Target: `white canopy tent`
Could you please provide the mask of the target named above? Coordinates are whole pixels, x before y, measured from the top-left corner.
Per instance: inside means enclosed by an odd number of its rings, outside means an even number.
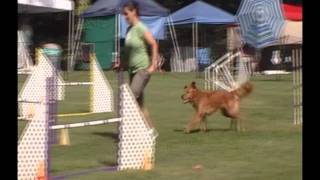
[[[303,40],[302,41],[303,33],[302,27],[303,25],[303,21],[297,21],[285,20],[285,26],[280,38],[279,42],[272,44],[268,46],[283,45],[298,44],[302,44]],[[228,42],[228,49],[230,50],[238,48],[242,46],[240,35],[239,26],[231,26],[229,27],[228,28],[228,36],[227,34]]]
[[[42,13],[55,12],[68,11],[72,11],[74,7],[74,5],[73,1],[67,0],[18,0],[18,13]]]
[[[286,20],[286,24],[280,40],[281,40],[279,44],[302,44],[302,27],[303,21],[294,21]]]
[[[27,14],[48,13],[53,13],[60,12],[69,11],[69,15],[68,40],[68,50],[70,53],[74,46],[73,40],[74,18],[74,2],[70,0],[18,0],[18,13],[21,14]],[[69,66],[68,64],[68,68],[69,70]],[[69,59],[68,62],[69,64]]]

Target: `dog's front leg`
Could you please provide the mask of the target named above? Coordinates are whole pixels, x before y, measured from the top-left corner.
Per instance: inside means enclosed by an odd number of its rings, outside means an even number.
[[[184,130],[185,133],[190,133],[191,129],[191,127],[197,117],[197,114],[189,121]]]
[[[184,131],[186,132],[184,133],[190,133],[190,132],[195,125],[200,123],[204,116],[203,114],[199,113],[197,113],[194,117],[188,124]]]
[[[203,120],[201,122],[201,130],[204,132],[208,131],[207,130],[207,116],[204,116]]]

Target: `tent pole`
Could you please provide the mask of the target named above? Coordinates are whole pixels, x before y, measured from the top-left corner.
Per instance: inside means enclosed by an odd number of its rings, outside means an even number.
[[[78,16],[78,21],[75,37],[75,46],[73,51],[74,57],[73,55],[72,66],[73,68],[75,64],[74,60],[75,61],[76,59],[78,54],[78,50],[80,45],[81,37],[83,26],[83,20],[84,22],[83,18],[79,17]]]
[[[192,52],[193,60],[195,60],[195,31],[194,33],[195,29],[194,31],[195,27],[194,23],[192,23]]]
[[[262,49],[260,48],[259,47],[256,51],[255,55],[255,59],[256,63],[255,61],[256,65],[255,70],[259,72],[260,72],[260,70],[259,65],[261,61]]]
[[[195,50],[195,54],[196,58],[195,56],[196,71],[196,78],[198,76],[199,70],[198,54],[198,22],[196,22],[196,30],[195,28],[196,32],[195,31],[196,35],[195,33],[196,37],[196,43]]]
[[[68,48],[67,52],[68,50],[67,57],[67,81],[68,79],[68,74],[70,70],[70,66],[71,52],[71,11],[69,11],[68,15],[69,13],[68,28]]]
[[[117,29],[118,27],[117,14],[115,14],[115,30],[114,39],[115,37],[114,42],[114,50],[116,54],[117,52],[117,40],[118,36],[117,38],[118,34],[118,30]],[[114,63],[117,63],[116,60],[117,59],[113,59]],[[115,53],[114,55],[116,55]],[[114,58],[116,57],[112,57]]]
[[[121,33],[121,24],[120,20],[121,22],[120,13],[118,16],[118,57],[120,57],[120,51],[121,45],[120,47]]]
[[[71,71],[73,71],[73,65],[74,53],[73,49],[74,51],[74,23],[75,21],[74,10],[72,10],[72,25],[71,23],[72,27],[71,29],[72,29],[71,33],[72,33],[71,39],[73,40],[71,41],[72,47],[72,52],[70,53],[72,54],[71,58],[72,56],[71,61]]]
[[[175,31],[173,22],[171,17],[170,15],[167,19],[167,21],[169,25],[169,29],[173,45],[174,53],[175,53],[175,57],[171,59],[174,61],[172,62],[173,66],[173,71],[176,72],[180,72],[180,70],[178,70],[180,66],[179,62],[181,59],[179,47],[177,38],[176,33]],[[172,69],[171,70],[172,72]]]

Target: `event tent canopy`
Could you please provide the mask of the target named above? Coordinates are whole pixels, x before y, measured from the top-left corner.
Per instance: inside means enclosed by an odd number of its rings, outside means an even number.
[[[284,13],[285,17],[287,20],[296,21],[302,21],[302,6],[287,4],[283,4]]]
[[[82,15],[84,17],[89,17],[106,16],[110,15],[121,14],[121,6],[129,0],[99,0],[96,2],[85,11]],[[161,16],[163,17],[168,15],[169,14],[169,10],[163,7],[154,1],[148,0],[133,0],[139,4],[139,11],[141,16]]]
[[[71,15],[73,10],[74,10],[74,2],[69,0],[18,0],[18,13],[21,14],[28,14],[47,13],[51,13],[69,11],[70,16]],[[68,27],[69,32],[68,43],[68,49],[71,49],[73,44],[71,40],[70,35],[73,31],[73,29],[70,23],[69,24],[69,29]]]
[[[133,0],[138,3],[139,7],[140,18],[143,23],[148,27],[156,39],[164,39],[165,37],[164,29],[164,25],[166,17],[169,13],[169,10],[156,3],[155,1],[149,0]],[[98,0],[85,11],[82,15],[82,17],[86,18],[99,17],[103,17],[115,15],[120,15],[120,37],[125,38],[128,25],[125,20],[121,13],[121,8],[123,4],[127,2],[127,0]]]
[[[58,0],[60,1],[54,0],[18,0],[18,13],[43,13],[54,12],[69,11],[73,10],[74,5],[73,2],[74,1],[64,0]]]
[[[169,33],[172,33],[171,37],[175,37],[175,33],[174,28],[171,28],[175,25],[179,25],[192,24],[192,59],[199,62],[198,60],[201,51],[198,47],[199,43],[198,38],[199,34],[198,29],[198,24],[209,24],[213,25],[232,24],[236,24],[236,18],[231,14],[221,9],[211,5],[205,2],[198,0],[176,11],[169,16],[167,24],[171,29]],[[178,38],[172,38],[174,46],[175,55],[177,59],[182,59],[180,53],[179,45],[177,39]],[[196,70],[199,71],[199,65]]]
[[[302,44],[302,22],[303,24],[302,17],[302,7],[300,6],[287,4],[283,4],[283,8],[286,21],[285,22],[285,27],[280,39],[280,42],[272,45],[295,44]]]
[[[186,24],[196,23],[205,24],[231,24],[236,23],[236,21],[235,17],[231,14],[221,9],[211,5],[202,1],[197,1],[195,2],[190,4],[178,10],[172,14],[170,15],[172,19],[171,18],[173,25]]]

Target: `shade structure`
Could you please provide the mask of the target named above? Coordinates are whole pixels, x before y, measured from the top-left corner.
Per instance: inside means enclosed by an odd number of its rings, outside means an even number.
[[[302,35],[303,27],[302,29],[303,24],[302,17],[302,6],[300,5],[282,4],[283,10],[284,10],[285,22],[285,26],[280,38],[280,41],[270,45],[270,46],[281,45],[298,44],[302,44]]]
[[[221,9],[211,5],[202,1],[195,1],[195,2],[188,5],[178,10],[172,14],[170,16],[172,20],[172,25],[187,24],[197,23],[202,24],[231,24],[236,22],[236,21],[235,17],[231,14]]]
[[[157,39],[165,39],[164,25],[166,17],[169,13],[169,10],[160,5],[152,0],[130,0],[137,3],[139,7],[139,13],[141,21],[148,27],[153,35]],[[89,18],[104,17],[108,16],[119,15],[120,31],[120,37],[123,38],[125,37],[128,25],[123,16],[121,14],[123,5],[129,0],[98,0],[85,11],[81,16],[88,19]]]
[[[65,0],[58,0],[60,1],[52,0],[31,0],[33,1],[27,0],[18,0],[18,13],[43,13],[54,12],[69,11],[73,10],[74,6],[74,5],[73,1]]]
[[[242,40],[256,48],[260,49],[269,45],[277,42],[283,30],[285,23],[280,0],[242,0],[239,8],[237,14],[237,19],[240,24]]]
[[[162,40],[166,38],[165,35],[165,27],[166,17],[156,16],[140,16],[140,20],[146,25],[154,37],[155,39]],[[122,15],[120,15],[120,36],[123,40],[126,36],[128,27],[129,27],[128,23],[126,21],[124,16]]]
[[[302,44],[303,41],[302,36],[302,21],[294,21],[286,20],[284,31],[283,31],[281,36],[278,42],[275,43],[270,45],[270,46],[279,45],[300,44]]]
[[[84,17],[89,17],[106,16],[110,15],[121,14],[121,8],[125,3],[129,1],[129,0],[99,0],[96,2],[87,9],[82,15]],[[139,12],[141,16],[167,16],[169,12],[169,10],[163,7],[154,1],[152,0],[130,0],[135,2],[139,5]]]
[[[205,66],[201,63],[208,63],[207,60],[205,62],[201,61],[202,57],[201,56],[201,51],[205,54],[209,52],[209,51],[202,49],[198,49],[199,41],[198,25],[201,24],[221,25],[224,24],[232,24],[236,23],[235,16],[219,8],[202,1],[198,0],[180,9],[169,15],[167,24],[169,28],[177,25],[184,25],[188,24],[192,25],[192,57],[186,59],[183,61],[193,60],[196,65],[197,63],[196,71],[203,69],[199,66]],[[172,41],[175,42],[174,45],[175,53],[174,57],[176,57],[179,61],[184,58],[180,55],[180,51],[177,39],[173,27],[170,33],[171,33]],[[188,54],[190,53],[185,53]],[[203,58],[206,59],[208,58]]]
[[[69,12],[69,16],[68,39],[68,50],[72,49],[72,44],[73,44],[72,40],[73,26],[71,25],[73,21],[74,2],[69,0],[18,0],[18,13],[21,14],[31,14],[48,13],[67,12],[65,11]],[[68,63],[70,62],[68,59]],[[68,64],[68,68],[70,67]]]
[[[283,6],[285,18],[288,20],[295,21],[302,21],[302,7],[303,6],[299,5],[286,4],[285,3],[281,6]]]
[[[302,36],[303,30],[302,25],[303,27],[302,14],[302,6],[300,5],[283,4],[284,13],[286,21],[284,31],[283,31],[280,43],[283,44],[302,44]]]

